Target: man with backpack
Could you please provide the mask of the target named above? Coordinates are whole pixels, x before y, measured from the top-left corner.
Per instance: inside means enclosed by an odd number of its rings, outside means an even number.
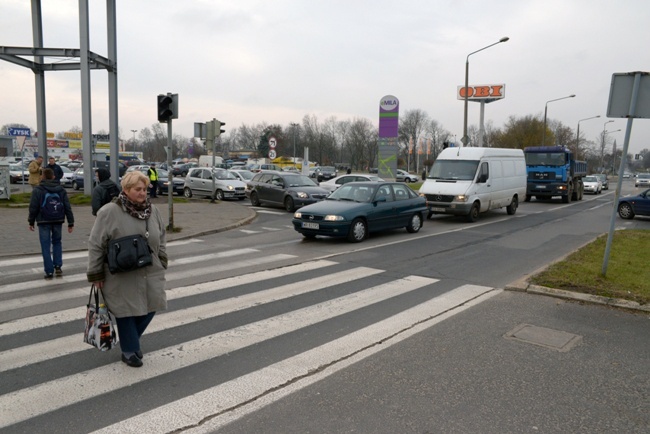
[[[95,216],[101,207],[110,202],[119,195],[120,191],[119,187],[114,181],[110,179],[110,172],[106,169],[102,168],[98,168],[95,173],[99,182],[95,188],[93,189],[91,205],[92,211],[92,215]]]
[[[34,224],[37,222],[44,265],[45,279],[51,279],[54,275],[62,277],[62,226],[66,219],[68,223],[68,232],[72,233],[74,225],[74,217],[66,190],[55,179],[54,172],[49,168],[43,168],[40,184],[32,192],[29,208],[28,222],[30,231],[34,231]]]

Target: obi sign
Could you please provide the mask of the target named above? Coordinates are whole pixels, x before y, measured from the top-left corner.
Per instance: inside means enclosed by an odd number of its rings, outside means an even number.
[[[470,86],[468,87],[467,96],[468,100],[493,100],[505,98],[505,84],[498,84],[496,85],[482,85]],[[464,86],[458,86],[457,91],[457,99],[464,100],[466,94]]]

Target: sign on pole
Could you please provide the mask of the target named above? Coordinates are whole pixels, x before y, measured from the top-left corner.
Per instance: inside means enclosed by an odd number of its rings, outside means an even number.
[[[380,99],[378,151],[378,175],[385,179],[395,179],[397,164],[397,152],[398,148],[397,144],[399,120],[399,101],[394,95],[387,95]]]

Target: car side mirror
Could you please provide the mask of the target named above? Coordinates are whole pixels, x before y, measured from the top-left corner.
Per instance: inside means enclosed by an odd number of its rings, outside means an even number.
[[[386,202],[387,200],[386,196],[380,196],[375,199],[375,202]]]

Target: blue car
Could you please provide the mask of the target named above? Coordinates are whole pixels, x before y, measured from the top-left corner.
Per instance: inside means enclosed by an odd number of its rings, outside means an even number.
[[[417,233],[422,226],[427,207],[425,198],[420,196],[405,184],[394,182],[352,182],[341,186],[323,201],[306,206],[295,212],[292,221],[295,230],[307,238],[314,238],[318,235],[333,237],[345,237],[351,242],[361,242],[372,232],[377,232],[399,228],[404,228],[411,233]]]
[[[635,196],[628,196],[619,199],[618,206],[618,213],[621,218],[626,219],[633,219],[635,215],[650,216],[650,188]]]

